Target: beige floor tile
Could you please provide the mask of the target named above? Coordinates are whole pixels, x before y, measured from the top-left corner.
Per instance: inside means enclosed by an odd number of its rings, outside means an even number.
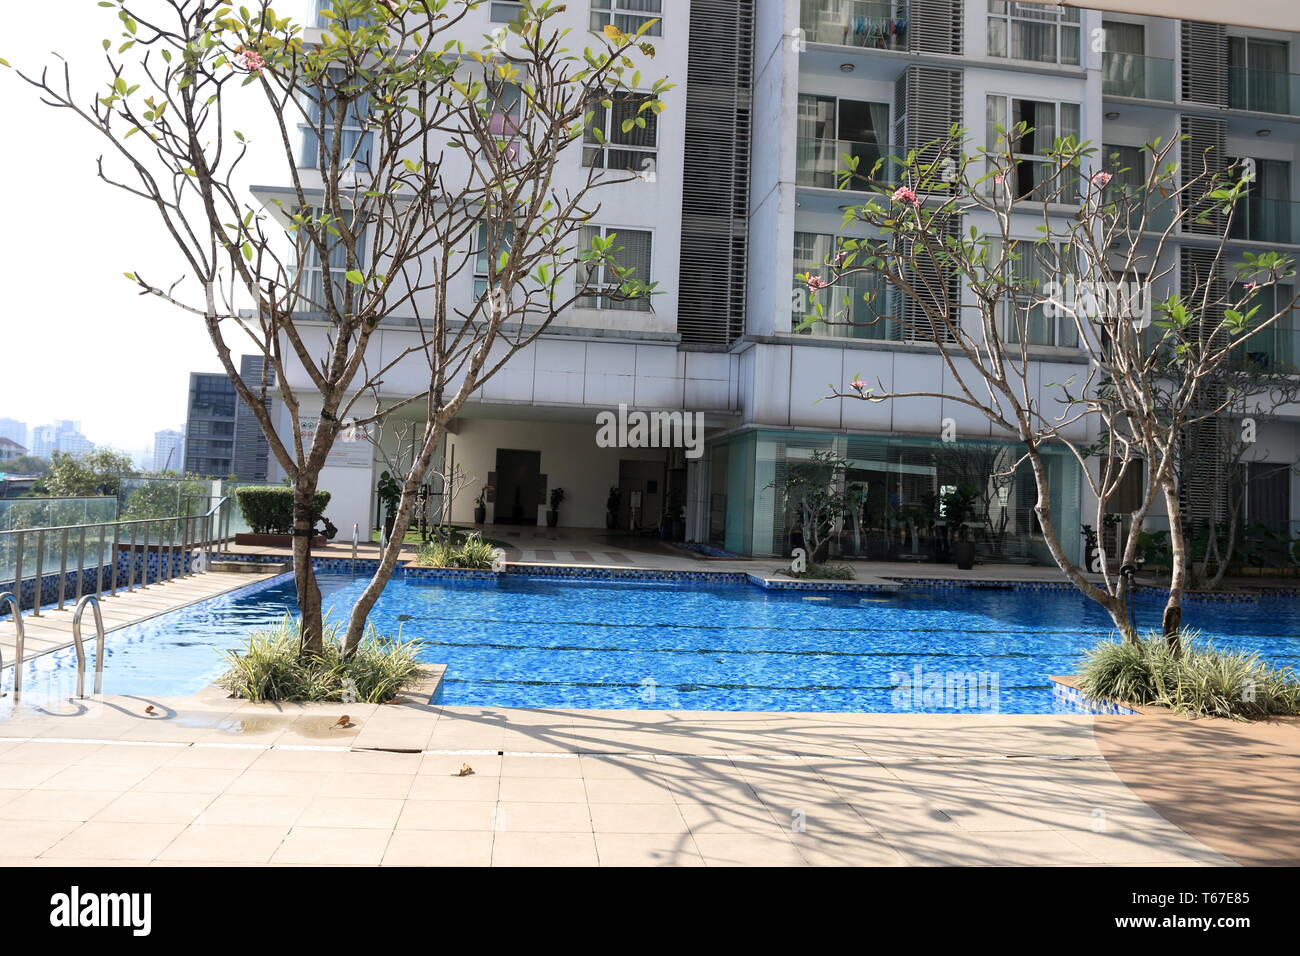
[[[66,763],[19,763],[9,764],[0,762],[0,786],[10,789],[30,789],[39,785],[68,768]]]
[[[0,819],[38,821],[66,820],[83,822],[92,818],[121,794],[116,791],[105,792],[80,790],[74,791],[32,790],[0,806]]]
[[[137,783],[134,789],[143,792],[168,793],[194,793],[221,792],[229,787],[239,778],[241,771],[233,769],[190,767],[176,767],[168,765],[154,770]]]
[[[393,773],[359,772],[351,770],[329,773],[319,792],[319,796],[327,797],[380,798],[405,799],[409,794],[417,776],[413,773]]]
[[[29,792],[29,789],[0,789],[0,807],[9,802]]]
[[[225,793],[214,799],[194,822],[201,826],[232,826],[253,824],[271,826],[291,826],[296,824],[313,798],[305,796]]]
[[[382,860],[392,832],[388,829],[313,827],[295,826],[271,858],[271,862],[326,866],[335,865],[378,865]]]
[[[217,796],[213,793],[201,794],[151,793],[133,790],[118,797],[91,818],[97,822],[166,823],[189,824],[201,815]]]
[[[703,866],[704,862],[690,834],[630,833],[597,832],[595,837],[600,866],[641,867]]]
[[[239,864],[268,862],[290,830],[289,826],[251,825],[214,826],[210,825],[190,825],[159,855],[161,860],[220,861]]]
[[[487,831],[462,831],[446,830],[434,831],[401,829],[393,832],[382,861],[385,866],[487,866],[491,864],[494,833]]]
[[[301,772],[261,771],[249,770],[239,775],[226,789],[232,793],[316,796],[324,785],[328,775],[324,773]]]
[[[495,802],[478,801],[421,800],[409,799],[404,802],[397,824],[397,830],[413,829],[426,830],[459,830],[492,831],[498,815]]]
[[[173,757],[166,765],[171,768],[199,768],[244,770],[261,754],[261,750],[248,748],[192,746],[178,749]]]
[[[586,790],[588,801],[602,803],[659,803],[670,804],[676,802],[673,789],[663,780],[596,779],[587,781]]]
[[[392,830],[396,825],[404,803],[399,799],[328,797],[314,797],[297,822],[296,827],[337,829],[358,828]]]
[[[872,866],[907,866],[906,858],[877,833],[827,832],[812,831],[792,834],[792,841],[808,864],[814,866],[865,867]]]
[[[1095,833],[1091,831],[1060,831],[1061,835],[1079,849],[1103,863],[1124,865],[1143,864],[1170,864],[1183,861],[1206,860],[1218,856],[1195,840],[1173,827]]]
[[[102,749],[103,745],[96,743],[63,743],[32,741],[15,744],[0,753],[0,763],[53,764],[71,765]]]
[[[96,750],[77,761],[77,766],[118,767],[138,767],[155,769],[171,762],[180,751],[191,749],[186,747],[140,745],[118,745],[110,744],[101,746]]]
[[[584,780],[573,778],[537,777],[509,777],[503,775],[500,779],[499,800],[514,802],[570,803],[585,805],[588,798]]]
[[[418,773],[422,775],[441,776],[450,776],[458,772],[464,764],[468,763],[476,776],[499,776],[504,757],[492,754],[421,754]]]
[[[0,820],[0,844],[6,854],[27,857],[36,857],[57,843],[82,824],[72,820]]]
[[[346,752],[305,750],[287,750],[273,749],[262,752],[247,769],[254,771],[307,772],[329,773],[342,769],[348,756]]]
[[[584,775],[583,762],[577,757],[551,757],[513,756],[508,754],[502,758],[501,771],[502,777],[520,777],[577,778]]]
[[[68,859],[83,858],[146,861],[154,859],[186,828],[182,823],[151,823],[100,821],[85,822],[46,852],[50,857]]]
[[[684,802],[676,804],[692,833],[718,835],[726,834],[781,835],[785,828],[783,822],[778,822],[764,805],[756,801],[743,804],[707,804]]]
[[[769,836],[737,833],[719,834],[703,833],[695,831],[693,835],[697,848],[708,866],[800,866],[807,865],[798,850],[791,841],[783,836]]]
[[[617,803],[609,804],[591,803],[589,807],[592,824],[595,831],[599,833],[662,834],[677,834],[690,832],[678,805],[661,803],[643,804]]]
[[[137,766],[95,766],[75,765],[58,773],[34,787],[33,789],[50,790],[127,791],[136,786],[152,772],[150,768]]]
[[[496,805],[495,828],[498,832],[592,832],[592,823],[587,803],[500,802]]]
[[[999,858],[997,852],[979,840],[980,833],[972,831],[961,831],[954,828],[946,831],[931,830],[904,832],[881,832],[885,842],[898,851],[911,866],[977,866],[995,865]]]
[[[477,774],[464,777],[440,776],[429,774],[421,774],[416,776],[407,795],[409,799],[430,800],[486,801],[495,802],[498,797],[501,778],[494,776],[482,776]]]
[[[978,840],[995,851],[998,864],[1006,866],[1097,865],[1100,860],[1071,841],[1062,833],[1049,830],[1002,831],[982,831],[977,834]]]
[[[415,774],[420,772],[423,754],[398,753],[379,751],[356,750],[345,753],[338,768],[338,772],[374,774]]]
[[[581,775],[588,780],[661,780],[665,767],[652,757],[598,756],[584,755],[578,758],[581,768]]]
[[[594,836],[590,833],[548,833],[507,831],[494,834],[492,866],[552,867],[594,866],[598,864],[598,856]]]

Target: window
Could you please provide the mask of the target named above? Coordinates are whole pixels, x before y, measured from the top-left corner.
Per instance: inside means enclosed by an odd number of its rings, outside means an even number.
[[[1103,60],[1103,93],[1107,95],[1143,98],[1148,96],[1147,62],[1145,56],[1145,26],[1140,24],[1103,20],[1104,43]]]
[[[1040,201],[1077,202],[1077,177],[1071,169],[1056,175],[1056,164],[1045,157],[1057,138],[1079,136],[1080,110],[1079,104],[1021,99],[998,94],[990,94],[987,98],[987,148],[990,153],[1003,154],[1007,147],[1006,142],[1017,125],[1023,123],[1026,127],[1024,134],[1010,144],[1014,159],[1010,187],[1014,196],[1021,199],[1033,198]]]
[[[346,89],[346,74],[340,70],[330,70],[328,82],[316,86],[316,94],[308,97],[306,104],[308,123],[302,125],[303,139],[300,168],[317,169],[321,167],[322,155],[320,131],[325,132],[324,153],[327,162],[332,150],[331,138],[336,119],[335,108],[338,88]],[[363,128],[369,114],[368,93],[354,99],[348,104],[341,129],[339,151],[339,169],[346,169],[351,166],[369,170],[373,133]]]
[[[326,11],[335,12],[337,8],[337,0],[315,0],[315,9],[314,26],[325,29],[329,28],[341,23],[348,29],[357,29],[367,23],[369,17],[363,15],[355,16],[345,19],[338,17],[325,15]]]
[[[604,27],[611,24],[621,31],[631,33],[637,30],[648,20],[657,19],[662,9],[662,0],[591,0],[590,30],[598,32],[602,31]],[[647,36],[660,36],[662,23],[656,22],[647,32]]]
[[[308,237],[305,230],[298,230],[295,234],[296,245],[295,254],[300,256],[299,311],[307,313],[326,313],[325,272],[315,244]],[[333,235],[322,229],[323,238],[327,251],[327,261],[335,308],[342,311],[345,291],[349,285],[344,275],[349,268],[347,246],[340,237]],[[365,247],[366,238],[364,228],[355,240],[354,268],[365,271]],[[313,217],[319,215],[319,210],[309,210],[307,214]]]
[[[652,234],[648,231],[592,226],[583,226],[580,239],[580,250],[590,249],[594,237],[615,239],[613,257],[620,269],[629,270],[632,277],[644,282],[650,282],[651,266]],[[622,301],[605,296],[584,296],[578,300],[577,307],[632,311],[651,311],[648,297]],[[621,281],[610,265],[589,267],[583,284],[587,287],[617,289]]]
[[[1283,463],[1267,462],[1248,462],[1246,466],[1246,482],[1245,519],[1248,524],[1262,525],[1272,531],[1290,536],[1291,530],[1290,488],[1293,471],[1292,467]]]
[[[1019,257],[1008,264],[1011,287],[1004,301],[1006,312],[1004,323],[1006,342],[1013,344],[1025,343],[1034,346],[1073,348],[1078,345],[1078,330],[1074,315],[1064,309],[1050,308],[1043,299],[1049,282],[1064,282],[1060,251],[1028,240],[1017,243],[1015,253]],[[994,246],[990,256],[1001,255]]]
[[[524,9],[521,2],[511,2],[511,0],[492,0],[489,6],[489,20],[495,22],[512,22],[517,19]]]
[[[1289,74],[1289,43],[1250,37],[1228,36],[1229,105],[1234,108],[1284,114],[1291,113],[1291,78]]]
[[[990,56],[1022,60],[1078,65],[1080,61],[1080,18],[1078,9],[1007,0],[989,0],[989,24],[988,51]]]
[[[1294,205],[1291,201],[1291,163],[1283,160],[1229,158],[1229,164],[1242,164],[1242,176],[1250,181],[1245,202],[1239,201],[1234,210],[1230,233],[1231,238],[1265,242],[1294,243],[1300,239],[1293,225]]]
[[[1271,326],[1250,336],[1239,347],[1243,357],[1258,369],[1265,371],[1289,371],[1297,368],[1295,314],[1292,310]],[[1293,285],[1279,283],[1259,290],[1249,297],[1248,305],[1240,311],[1246,312],[1255,307],[1259,307],[1255,315],[1256,322],[1268,321],[1294,298]],[[1248,290],[1244,285],[1233,283],[1229,295],[1233,302],[1246,302]]]
[[[839,185],[839,171],[845,168],[844,155],[857,159],[857,175],[850,182],[850,188],[866,188],[865,177],[870,176],[877,162],[888,155],[889,104],[854,100],[813,94],[800,94],[798,101],[797,140],[797,180],[800,185],[835,188]],[[889,181],[885,164],[875,174],[881,181]]]
[[[508,251],[513,239],[513,229],[508,229],[493,241],[488,229],[493,225],[500,225],[483,222],[478,226],[475,255],[474,276],[474,295],[476,300],[483,296],[488,290],[489,279],[492,263],[500,258],[502,252]]]
[[[814,293],[809,292],[806,282],[797,277],[802,274],[811,274],[827,279],[830,271],[827,265],[837,250],[838,240],[832,235],[796,232],[794,243],[794,285],[792,291],[792,328],[817,315],[816,305],[822,305],[822,318],[800,331],[804,334],[875,340],[899,340],[900,330],[895,317],[889,314],[888,285],[880,275],[863,271],[845,277],[837,284]],[[860,252],[855,262],[862,261]]]
[[[645,94],[616,94],[610,99],[611,107],[606,109],[601,100],[595,101],[592,125],[601,130],[607,145],[600,145],[591,127],[584,131],[583,167],[625,170],[639,173],[654,172],[657,154],[657,115],[652,108],[641,109],[641,105],[655,98]],[[633,125],[627,132],[622,131],[627,120],[639,120],[642,125]]]

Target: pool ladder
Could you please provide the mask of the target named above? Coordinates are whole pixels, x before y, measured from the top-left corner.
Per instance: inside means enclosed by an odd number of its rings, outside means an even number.
[[[85,670],[86,664],[84,644],[81,632],[82,617],[87,606],[93,609],[96,629],[96,652],[95,695],[102,692],[103,661],[106,637],[99,600],[95,595],[89,594],[82,597],[75,607],[72,622],[73,642],[77,659],[77,698],[85,698]],[[0,609],[7,603],[13,616],[15,631],[15,651],[13,689],[15,701],[21,699],[24,655],[25,634],[24,623],[16,596],[11,592],[0,593]],[[3,652],[0,650],[0,671],[3,671]]]

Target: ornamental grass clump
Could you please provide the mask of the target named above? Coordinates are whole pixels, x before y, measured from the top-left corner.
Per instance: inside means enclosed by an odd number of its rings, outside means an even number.
[[[453,538],[443,541],[436,541],[422,547],[418,553],[417,564],[424,567],[485,570],[493,567],[497,550],[477,533],[471,533],[461,538]]]
[[[1300,714],[1300,684],[1292,668],[1276,668],[1264,662],[1256,652],[1218,650],[1207,642],[1194,644],[1196,632],[1183,632],[1181,653],[1171,649],[1162,635],[1156,633],[1135,642],[1104,642],[1087,651],[1079,675],[1079,688],[1087,696],[1133,704],[1155,704],[1191,716],[1215,716],[1241,720]]]
[[[380,703],[390,701],[406,686],[418,678],[421,668],[416,658],[417,643],[379,635],[371,624],[351,657],[344,660],[339,625],[325,618],[323,652],[318,658],[302,655],[299,622],[286,615],[277,625],[251,632],[244,648],[225,652],[228,668],[215,682],[237,697],[257,702],[283,701]]]

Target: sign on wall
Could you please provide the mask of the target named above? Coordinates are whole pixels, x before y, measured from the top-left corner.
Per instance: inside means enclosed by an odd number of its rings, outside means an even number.
[[[345,428],[340,432],[326,458],[325,467],[338,467],[371,468],[373,461],[373,449],[367,426],[360,426],[352,428]],[[300,422],[304,447],[309,447],[314,441],[319,421],[318,417],[302,416]]]

